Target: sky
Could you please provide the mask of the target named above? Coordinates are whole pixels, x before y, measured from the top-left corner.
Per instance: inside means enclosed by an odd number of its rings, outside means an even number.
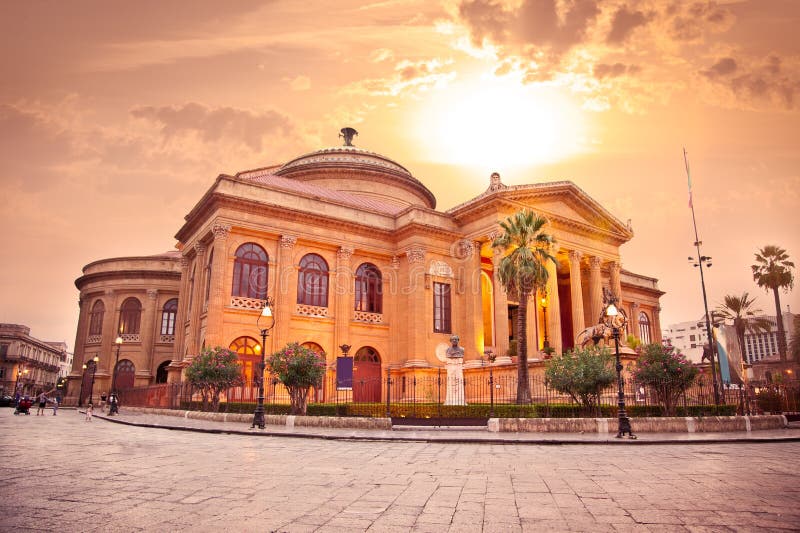
[[[218,175],[282,163],[304,153],[340,144],[338,130],[347,125],[359,130],[355,145],[386,155],[404,165],[435,194],[441,211],[484,192],[495,170],[507,185],[571,180],[635,231],[634,239],[621,248],[623,269],[657,278],[662,291],[661,325],[695,319],[704,313],[699,273],[686,259],[696,254],[683,150],[688,152],[696,218],[703,254],[714,258],[705,278],[710,307],[718,305],[726,294],[751,293],[762,310],[774,315],[773,298],[753,284],[750,266],[759,247],[776,243],[800,265],[800,38],[800,2],[793,0],[714,1],[610,0],[285,1],[277,0],[174,0],[29,2],[0,2],[0,251],[0,321],[29,325],[35,338],[74,345],[79,295],[73,283],[87,263],[103,258],[157,254],[174,248],[182,220]],[[781,296],[782,305],[800,312],[800,288]]]

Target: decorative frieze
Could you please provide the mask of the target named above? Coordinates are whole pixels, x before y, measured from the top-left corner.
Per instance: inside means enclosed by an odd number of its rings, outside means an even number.
[[[426,249],[420,246],[412,246],[406,250],[407,259],[410,264],[423,263],[425,259]]]
[[[102,335],[89,335],[86,340],[86,344],[100,344],[102,341]]]
[[[343,262],[348,262],[352,256],[354,252],[354,248],[342,246],[337,251],[337,259],[340,263]]]
[[[435,260],[431,262],[429,269],[429,274],[433,276],[444,277],[452,278],[454,276],[452,268],[444,261]]]
[[[379,313],[373,313],[361,311],[355,311],[354,313],[353,320],[357,322],[363,322],[367,323],[378,324],[383,322],[383,314]]]
[[[161,334],[160,337],[159,342],[165,344],[173,344],[175,341],[175,335],[165,335]]]
[[[120,335],[124,343],[125,342],[141,342],[141,339],[140,334],[136,333],[137,334],[129,333],[123,333]]]
[[[324,307],[301,304],[297,304],[296,310],[296,314],[303,316],[314,317],[328,317],[328,308]]]
[[[297,241],[297,236],[291,235],[281,235],[279,241],[279,247],[287,249],[293,248]]]
[[[158,289],[149,289],[145,292],[150,300],[154,300],[157,298],[158,294]]]

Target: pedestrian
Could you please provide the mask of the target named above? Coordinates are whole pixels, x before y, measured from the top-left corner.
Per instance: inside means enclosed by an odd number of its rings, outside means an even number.
[[[92,420],[93,412],[93,407],[92,403],[89,403],[87,407],[85,419],[85,421],[90,421]]]
[[[109,398],[109,417],[119,413],[119,402],[116,393],[112,392]]]
[[[46,394],[43,391],[39,394],[38,399],[39,404],[38,402],[37,416],[45,414],[45,410],[47,402],[47,398]]]
[[[56,416],[60,401],[60,397],[56,396],[53,400],[53,416]]]

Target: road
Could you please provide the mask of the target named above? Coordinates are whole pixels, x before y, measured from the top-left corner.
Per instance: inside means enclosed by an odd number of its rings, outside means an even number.
[[[725,531],[800,530],[800,489],[798,464],[799,443],[619,446],[581,444],[566,446],[337,441],[242,435],[207,434],[125,426],[95,419],[89,423],[75,410],[61,409],[57,416],[14,416],[11,408],[0,409],[0,479],[3,489],[0,501],[0,531],[318,531],[322,532],[385,531],[477,532],[550,531]]]

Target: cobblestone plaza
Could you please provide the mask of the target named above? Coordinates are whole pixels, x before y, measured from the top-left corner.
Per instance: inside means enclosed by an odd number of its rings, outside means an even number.
[[[798,443],[630,445],[616,446],[594,444],[550,445],[349,441],[185,432],[113,424],[98,418],[88,423],[74,410],[61,410],[57,416],[13,416],[13,408],[0,410],[1,469],[0,531],[464,531],[713,531],[798,530],[800,526],[800,490],[797,483]]]

